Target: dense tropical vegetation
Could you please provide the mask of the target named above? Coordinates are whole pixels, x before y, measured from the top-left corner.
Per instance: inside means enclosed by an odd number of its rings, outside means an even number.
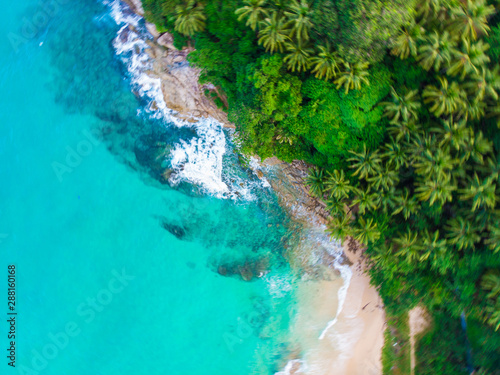
[[[162,30],[173,32],[178,47],[192,41],[196,49],[188,59],[203,70],[201,79],[217,86],[227,100],[219,101],[237,127],[242,152],[267,157],[275,155],[284,160],[302,159],[314,166],[308,179],[311,194],[325,201],[331,214],[330,231],[337,238],[353,237],[364,245],[372,266],[370,271],[391,316],[397,317],[418,303],[426,306],[433,318],[434,328],[419,342],[417,374],[466,374],[474,370],[484,374],[500,374],[500,104],[500,31],[497,1],[479,0],[209,0],[143,0],[148,18]],[[467,359],[465,342],[470,342],[473,354]],[[467,322],[467,331],[462,330],[461,319]]]

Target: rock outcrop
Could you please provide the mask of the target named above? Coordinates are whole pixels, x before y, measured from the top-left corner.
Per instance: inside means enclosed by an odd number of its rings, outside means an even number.
[[[147,73],[152,77],[160,79],[163,95],[167,107],[177,112],[177,116],[182,119],[193,122],[200,118],[206,118],[210,117],[215,119],[222,123],[226,127],[234,129],[234,125],[228,121],[226,113],[217,107],[213,100],[205,95],[205,90],[212,92],[216,92],[216,88],[210,84],[199,84],[200,69],[190,66],[187,60],[187,56],[192,50],[192,48],[185,48],[179,51],[174,47],[172,34],[165,33],[153,41],[148,41],[150,48],[148,52],[152,58],[153,62],[153,69]]]

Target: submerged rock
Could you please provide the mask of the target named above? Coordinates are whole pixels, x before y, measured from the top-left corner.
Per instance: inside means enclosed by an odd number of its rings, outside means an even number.
[[[179,239],[183,239],[185,237],[186,233],[185,229],[183,227],[173,224],[165,222],[161,223],[162,227],[175,236]]]
[[[262,258],[255,261],[251,260],[248,260],[242,263],[229,263],[220,265],[217,267],[217,271],[221,276],[232,277],[236,277],[240,278],[245,281],[252,281],[263,276],[269,272],[269,258]]]
[[[171,222],[166,218],[162,216],[153,216],[160,221],[160,223],[161,227],[168,231],[168,232],[172,234],[177,238],[182,240],[186,240],[187,238],[188,230],[183,226],[175,224]]]

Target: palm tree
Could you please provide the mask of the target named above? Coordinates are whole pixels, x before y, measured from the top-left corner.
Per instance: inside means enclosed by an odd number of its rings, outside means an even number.
[[[435,133],[440,137],[440,141],[439,145],[441,149],[446,146],[449,146],[458,151],[466,146],[471,136],[471,128],[467,124],[467,122],[463,120],[456,122],[451,118],[443,121],[442,125],[431,129]]]
[[[490,48],[490,45],[480,40],[475,43],[471,43],[469,54],[471,62],[476,66],[479,67],[485,66],[486,64],[490,62],[490,58],[486,55],[486,51]]]
[[[324,173],[323,169],[317,168],[311,168],[307,177],[305,182],[309,187],[309,191],[312,196],[316,197],[320,197],[323,195],[324,185],[323,186]]]
[[[486,108],[486,103],[482,101],[479,101],[474,99],[472,100],[468,100],[465,107],[463,112],[465,120],[469,119],[474,120],[478,120],[484,117]]]
[[[180,5],[176,7],[176,11],[177,17],[175,21],[175,30],[182,34],[187,36],[191,36],[198,32],[203,31],[205,27],[205,23],[206,17],[203,11],[203,5],[196,6],[195,0],[188,0],[187,5],[184,6]]]
[[[310,17],[311,13],[309,6],[306,0],[292,0],[291,4],[289,5],[288,10],[284,12],[288,19],[288,23],[291,27],[291,31],[292,35],[296,38],[299,43],[305,42],[309,40],[309,31],[313,25]]]
[[[413,165],[421,161],[421,157],[429,158],[429,151],[431,155],[439,147],[438,143],[434,134],[430,133],[423,134],[417,133],[413,135],[413,142],[409,143],[407,147],[410,155],[410,165]]]
[[[487,271],[482,277],[481,280],[481,288],[489,292],[486,298],[493,298],[491,299],[497,298],[500,294],[500,271],[497,269]]]
[[[481,238],[478,233],[477,228],[471,221],[467,221],[462,217],[458,217],[453,219],[449,220],[446,227],[447,233],[446,237],[449,239],[449,243],[456,246],[459,250],[472,248],[473,250],[475,243],[479,242]]]
[[[493,147],[491,142],[483,136],[482,132],[480,131],[473,132],[471,128],[470,136],[465,142],[460,154],[460,161],[465,162],[471,158],[478,164],[482,166],[484,163],[484,156],[485,156],[491,153]]]
[[[271,5],[274,11],[277,12],[280,17],[283,16],[288,7],[289,0],[271,0]]]
[[[412,120],[408,121],[398,121],[396,122],[392,121],[388,127],[388,131],[395,139],[398,143],[402,140],[409,142],[411,137],[418,135],[421,130],[419,123]]]
[[[500,220],[498,220],[488,226],[489,228],[489,232],[485,241],[485,244],[488,245],[489,249],[496,253],[500,251]]]
[[[395,204],[395,209],[392,213],[392,215],[396,215],[402,213],[405,220],[408,220],[410,216],[415,214],[418,210],[419,205],[414,195],[410,197],[410,193],[408,189],[404,188],[403,192],[399,191],[397,192],[400,194],[396,194],[394,198]]]
[[[326,202],[326,207],[332,217],[335,216],[345,216],[345,206],[346,206],[343,200],[339,200],[333,197],[330,197]]]
[[[377,209],[378,205],[379,197],[375,194],[371,192],[369,188],[364,190],[355,189],[355,199],[351,202],[355,205],[358,205],[359,211],[360,214],[364,214],[368,210],[373,210]]]
[[[499,100],[498,90],[500,90],[500,66],[496,65],[494,69],[490,70],[482,66],[480,73],[474,73],[469,76],[470,81],[469,81],[464,84],[464,88],[467,90],[470,95],[474,95],[474,100],[483,102],[485,98],[489,98],[495,101]]]
[[[347,180],[343,170],[339,171],[335,169],[333,173],[328,173],[328,176],[325,182],[326,191],[329,192],[330,197],[334,197],[339,200],[349,197],[349,193],[354,189],[350,184],[350,180]]]
[[[396,197],[397,195],[396,190],[394,186],[388,186],[384,191],[383,193],[379,199],[381,203],[382,211],[386,214],[388,215],[390,213],[395,209],[396,205]]]
[[[388,244],[384,241],[380,241],[375,244],[371,244],[371,250],[373,250],[370,255],[370,260],[372,260],[379,266],[383,267],[385,273],[391,280],[394,274],[399,272],[398,265],[394,260],[394,256],[392,246]]]
[[[351,162],[350,168],[356,169],[353,175],[355,176],[359,174],[359,179],[365,179],[371,175],[377,175],[381,170],[380,164],[381,160],[379,156],[378,151],[370,152],[366,149],[366,144],[363,144],[363,151],[359,153],[350,150],[348,151],[355,156],[347,160]]]
[[[425,150],[420,156],[416,158],[414,165],[415,169],[415,173],[425,178],[431,177],[439,180],[448,178],[450,174],[457,162],[451,155],[448,148],[440,148],[436,150]]]
[[[265,7],[267,4],[267,0],[243,0],[247,5],[243,7],[236,10],[235,13],[239,16],[238,19],[240,21],[247,17],[246,26],[250,26],[252,30],[256,30],[259,23],[268,16],[268,11]]]
[[[287,143],[292,146],[296,140],[296,136],[292,133],[286,129],[282,127],[279,127],[276,132],[275,134],[276,134],[275,140],[279,142],[280,144]]]
[[[423,250],[422,259],[425,260],[429,259],[432,255],[432,258],[436,258],[443,253],[447,251],[447,246],[446,248],[447,240],[440,237],[439,230],[437,230],[432,234],[426,229],[422,235],[423,241],[422,239]]]
[[[438,117],[444,114],[461,113],[466,105],[466,96],[465,91],[461,88],[457,82],[448,83],[447,79],[443,77],[437,77],[442,87],[438,88],[433,85],[426,86],[423,93],[424,103],[431,103],[430,111],[434,113]]]
[[[396,186],[399,181],[399,177],[397,172],[388,165],[386,165],[384,170],[378,175],[368,178],[368,182],[370,182],[373,187],[377,190],[383,190],[387,191],[392,187]]]
[[[367,245],[374,242],[380,238],[380,232],[377,223],[374,222],[373,218],[370,218],[366,221],[362,215],[358,220],[356,226],[353,231],[354,238],[364,245]]]
[[[476,40],[479,34],[487,34],[490,29],[487,23],[487,18],[495,13],[495,8],[491,5],[487,5],[485,0],[468,0],[460,6],[452,9],[453,20],[448,29],[456,35],[460,35],[461,37]]]
[[[442,12],[450,7],[450,0],[420,0],[416,5],[417,14],[424,20],[428,21],[428,22],[434,18],[439,18],[439,16]]]
[[[341,216],[335,216],[331,218],[327,225],[328,230],[330,233],[331,237],[336,239],[343,240],[346,236],[350,236],[352,234],[351,219],[351,215],[345,215]]]
[[[471,157],[475,161],[482,166],[484,163],[484,156],[490,154],[493,148],[492,142],[484,137],[482,131],[476,131],[472,135],[463,151],[463,155],[467,158],[466,160]]]
[[[427,70],[430,70],[433,66],[436,73],[442,65],[449,63],[451,55],[451,50],[454,45],[454,43],[447,32],[441,33],[441,34],[436,31],[427,37],[424,44],[419,47],[419,54],[418,59],[421,65]]]
[[[461,192],[462,194],[460,198],[463,200],[472,200],[472,211],[476,211],[478,207],[494,209],[496,205],[498,198],[495,193],[496,186],[493,182],[493,178],[487,178],[481,181],[476,173],[475,173],[470,185],[467,189],[462,189]]]
[[[391,141],[386,143],[384,147],[385,152],[382,155],[382,157],[387,159],[387,165],[397,171],[403,166],[408,166],[407,152],[406,147],[400,143],[395,141],[393,138]]]
[[[283,18],[279,17],[275,11],[271,17],[264,19],[261,23],[261,29],[259,32],[259,36],[258,43],[264,46],[268,52],[272,53],[277,51],[282,52],[285,45],[290,39],[288,35],[289,31],[283,21]]]
[[[310,55],[314,52],[311,48],[304,46],[300,43],[287,43],[286,46],[288,52],[284,59],[287,64],[288,69],[293,72],[298,71],[298,72],[305,71],[309,68],[311,60]]]
[[[392,51],[391,49],[391,54],[398,56],[402,59],[405,59],[411,55],[415,57],[417,54],[417,42],[421,39],[424,34],[425,30],[418,24],[414,23],[410,26],[404,27],[394,41]]]
[[[311,59],[311,62],[314,67],[312,71],[315,75],[316,78],[328,80],[336,76],[336,74],[339,70],[339,65],[342,61],[335,52],[331,50],[331,49],[328,43],[326,46],[319,46],[320,51],[316,56]]]
[[[398,250],[396,253],[396,255],[406,258],[406,261],[411,264],[423,260],[421,254],[422,247],[418,240],[418,234],[408,230],[407,232],[394,238],[393,242],[397,245]]]
[[[437,202],[442,205],[448,201],[452,202],[452,192],[457,188],[452,184],[449,176],[446,178],[439,179],[437,178],[429,179],[427,178],[423,179],[419,179],[416,184],[416,190],[415,188],[416,196],[422,201],[428,201],[430,206]]]
[[[462,43],[462,49],[452,48],[453,61],[447,71],[447,73],[453,76],[461,73],[462,80],[467,74],[476,74],[479,72],[479,68],[490,61],[489,57],[484,53],[490,46],[480,41],[471,45],[465,38]]]
[[[359,90],[363,84],[369,85],[369,81],[367,77],[369,74],[367,70],[369,65],[368,63],[358,63],[352,64],[347,62],[343,62],[343,68],[340,72],[339,77],[334,81],[337,86],[337,90],[344,85],[345,90],[346,95],[350,89]]]
[[[490,300],[488,305],[486,309],[489,315],[487,319],[487,323],[492,326],[493,326],[496,332],[500,327],[500,297],[497,297],[496,301],[492,301]]]
[[[414,90],[408,91],[405,94],[401,95],[398,94],[392,86],[391,88],[391,101],[387,102],[382,102],[379,104],[385,106],[385,115],[391,119],[391,123],[397,123],[401,117],[403,122],[408,122],[411,118],[416,120],[418,116],[417,112],[421,105],[418,98],[418,90]]]
[[[497,181],[497,183],[500,183],[500,164],[495,156],[496,155],[491,155],[489,156],[488,156],[484,164],[484,165],[479,168],[478,169],[482,172],[488,174],[492,179]]]

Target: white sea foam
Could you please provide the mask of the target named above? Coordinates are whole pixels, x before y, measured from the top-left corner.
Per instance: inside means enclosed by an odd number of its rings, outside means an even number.
[[[141,19],[141,17],[133,13],[129,7],[124,5],[121,1],[117,0],[112,1],[104,0],[104,4],[109,6],[111,10],[111,15],[118,25],[125,24],[129,24],[135,26],[133,27],[138,27],[139,22]]]
[[[324,339],[328,331],[335,325],[344,306],[347,293],[352,275],[352,270],[350,266],[346,264],[343,264],[343,250],[341,242],[337,240],[332,240],[327,233],[327,229],[325,225],[319,224],[315,220],[310,218],[310,215],[303,206],[294,207],[296,215],[304,217],[312,226],[307,229],[307,243],[316,243],[315,255],[320,259],[325,252],[334,258],[334,262],[330,265],[339,271],[340,275],[344,282],[342,286],[338,291],[338,306],[335,317],[330,321],[321,333],[319,337],[320,340]]]
[[[327,332],[335,325],[342,310],[343,309],[348,289],[352,275],[352,271],[349,265],[343,264],[341,260],[343,253],[342,244],[337,240],[331,240],[326,233],[327,228],[322,226],[321,228],[322,232],[320,235],[320,240],[326,251],[331,255],[335,257],[334,268],[338,270],[344,282],[338,293],[338,306],[336,316],[328,324],[319,337],[320,340],[324,339]]]
[[[223,156],[226,151],[226,140],[220,124],[214,120],[208,119],[204,119],[199,121],[196,127],[198,137],[196,137],[189,141],[180,140],[180,142],[174,149],[171,154],[171,164],[173,169],[178,171],[175,176],[173,182],[176,183],[180,180],[184,179],[198,184],[202,184],[209,192],[223,194],[229,192],[228,186],[222,181],[223,160]]]

